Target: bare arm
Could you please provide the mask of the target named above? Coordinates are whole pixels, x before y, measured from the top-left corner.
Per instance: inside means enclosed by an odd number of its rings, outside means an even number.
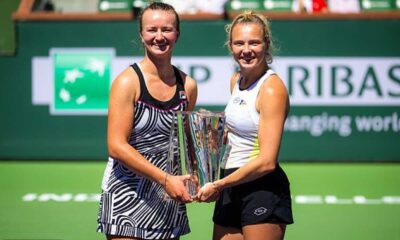
[[[128,140],[131,133],[134,121],[134,102],[137,100],[140,88],[137,76],[132,69],[128,68],[116,78],[112,85],[109,100],[108,125],[108,151],[110,156],[122,162],[128,168],[147,178],[164,186],[168,194],[175,199],[184,202],[190,201],[190,197],[187,193],[182,179],[177,179],[179,177],[169,176],[167,180],[167,174],[144,158],[139,152],[128,143]]]

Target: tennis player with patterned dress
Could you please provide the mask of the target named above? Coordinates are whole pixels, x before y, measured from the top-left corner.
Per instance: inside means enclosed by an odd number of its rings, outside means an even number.
[[[191,176],[169,175],[166,170],[169,145],[170,130],[174,110],[193,110],[197,97],[197,86],[194,80],[171,64],[171,59],[174,46],[179,36],[179,18],[173,7],[167,4],[155,2],[145,8],[139,18],[140,37],[145,49],[145,55],[143,59],[124,70],[113,82],[110,94],[108,118],[108,146],[109,160],[104,173],[103,179],[97,231],[104,233],[108,239],[177,239],[181,236],[190,232],[185,204],[193,201],[184,184]]]
[[[227,143],[221,170],[221,179],[207,184],[200,189],[197,200],[209,202],[218,198],[215,207],[213,219],[214,223],[213,240],[240,240],[244,239],[259,240],[278,240],[283,239],[287,224],[293,223],[290,191],[288,178],[278,163],[279,150],[285,121],[290,107],[288,94],[283,82],[275,72],[268,65],[272,60],[271,51],[272,47],[271,34],[268,21],[263,15],[250,12],[244,12],[236,17],[227,28],[228,36],[228,45],[235,60],[239,64],[240,71],[231,77],[231,97],[225,110],[227,130]]]

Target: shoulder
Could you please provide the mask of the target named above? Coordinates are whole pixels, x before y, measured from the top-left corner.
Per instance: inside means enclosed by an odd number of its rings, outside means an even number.
[[[273,74],[268,77],[268,78],[264,80],[261,86],[260,93],[266,96],[278,96],[287,97],[288,95],[288,93],[285,85],[282,79],[276,74]]]
[[[113,93],[117,92],[117,93],[125,96],[129,96],[136,99],[137,101],[137,97],[140,92],[140,87],[139,78],[135,71],[134,71],[132,67],[129,66],[124,70],[113,80],[111,89],[111,93]]]
[[[139,78],[137,74],[133,69],[132,67],[128,67],[122,71],[115,79],[113,82],[113,85],[134,86],[137,83],[139,82]]]
[[[285,85],[282,79],[278,75],[274,74],[265,79],[262,84],[258,95],[258,99],[256,107],[259,112],[262,109],[269,109],[267,108],[276,109],[280,109],[284,111],[287,116],[288,111],[289,113],[290,105],[289,96]]]

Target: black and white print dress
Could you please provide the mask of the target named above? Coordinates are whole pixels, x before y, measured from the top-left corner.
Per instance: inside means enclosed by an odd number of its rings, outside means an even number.
[[[103,178],[97,231],[110,235],[114,235],[150,239],[156,239],[175,238],[190,232],[185,205],[165,197],[166,193],[162,186],[128,169],[116,159],[110,157]],[[176,92],[173,98],[166,102],[159,101],[152,97],[147,90],[143,75],[138,64],[131,65],[139,77],[141,91],[139,99],[135,105],[133,130],[128,142],[149,161],[160,169],[165,170],[167,166],[167,162],[171,124],[174,111],[187,109],[188,103],[184,89],[183,81],[178,70],[174,67],[177,84]]]

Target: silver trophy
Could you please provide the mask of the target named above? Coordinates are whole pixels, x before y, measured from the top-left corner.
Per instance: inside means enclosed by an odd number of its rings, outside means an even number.
[[[212,112],[211,111],[178,111],[174,113],[171,129],[169,154],[167,170],[170,174],[176,175],[189,174],[193,177],[187,183],[188,191],[191,196],[195,196],[199,188],[203,186],[207,183],[212,182],[218,179],[220,164],[222,155],[223,137],[224,133],[225,117],[224,112]]]

